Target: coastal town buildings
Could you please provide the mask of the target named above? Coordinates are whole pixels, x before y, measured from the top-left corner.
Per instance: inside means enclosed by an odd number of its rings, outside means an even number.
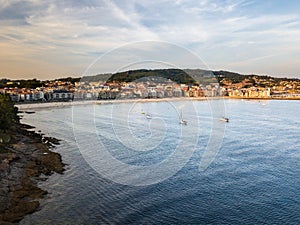
[[[227,96],[231,98],[256,98],[260,99],[283,98],[300,98],[300,82],[299,80],[270,78],[255,76],[246,77],[238,82],[227,78],[219,74],[219,82],[214,82],[199,84],[179,84],[170,80],[152,79],[139,80],[132,82],[124,82],[84,81],[73,82],[68,81],[47,81],[41,87],[31,88],[18,88],[19,83],[9,82],[6,87],[0,89],[0,93],[4,93],[9,94],[12,100],[16,102],[38,102],[61,101],[94,100],[119,99],[157,98],[188,97],[210,97]],[[10,87],[15,84],[17,87]]]

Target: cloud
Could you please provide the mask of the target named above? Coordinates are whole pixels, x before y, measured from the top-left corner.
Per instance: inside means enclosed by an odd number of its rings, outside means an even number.
[[[13,70],[5,66],[7,61],[16,62],[20,65],[26,65],[25,61],[40,63],[47,62],[47,70],[37,71],[42,76],[48,76],[53,74],[50,68],[58,75],[60,68],[67,64],[68,70],[77,74],[100,54],[128,43],[149,40],[165,41],[181,45],[191,50],[201,57],[210,65],[217,68],[238,65],[241,72],[245,61],[253,67],[253,72],[265,69],[256,67],[257,60],[249,60],[254,59],[269,60],[263,56],[272,55],[271,59],[280,58],[280,54],[295,54],[299,51],[300,31],[299,14],[291,10],[287,10],[283,12],[278,11],[279,6],[274,3],[273,8],[259,1],[231,0],[207,0],[193,1],[179,0],[175,1],[164,0],[159,3],[145,0],[136,1],[102,0],[65,1],[15,0],[6,1],[0,0],[0,42],[1,50],[0,57],[2,72],[17,76],[19,71],[25,70],[21,67]],[[290,71],[287,65],[287,73],[294,73],[294,64]],[[264,68],[271,74],[276,72],[271,68]],[[25,69],[30,72],[30,67]]]
[[[193,1],[189,1],[179,0],[181,1],[176,1],[176,5],[180,5],[184,12],[189,13],[195,14],[208,13],[228,13],[232,12],[238,8],[239,7],[248,5],[252,3],[253,2],[243,0],[239,0],[221,1],[212,0],[208,1],[208,0]]]

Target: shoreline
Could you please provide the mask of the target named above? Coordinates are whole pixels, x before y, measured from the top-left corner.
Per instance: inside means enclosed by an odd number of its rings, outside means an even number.
[[[156,102],[177,101],[187,101],[185,100],[192,101],[200,101],[213,100],[217,100],[224,99],[224,97],[213,97],[209,98],[205,97],[197,97],[193,98],[189,97],[180,97],[176,98],[162,98],[138,99],[123,99],[101,100],[85,100],[81,101],[59,102],[47,102],[41,103],[43,102],[31,103],[15,104],[15,105],[19,110],[23,110],[41,108],[61,107],[72,106],[80,105],[95,104],[116,104],[127,103],[138,102],[142,103],[151,102]]]
[[[59,140],[50,137],[46,137],[41,134],[28,130],[33,128],[32,126],[20,123],[16,125],[14,129],[10,131],[11,141],[5,144],[1,143],[0,160],[0,224],[11,224],[16,223],[23,219],[28,214],[34,213],[40,209],[39,199],[42,199],[48,192],[38,187],[38,182],[44,181],[54,173],[63,174],[65,164],[62,162],[61,155],[58,153],[50,151],[52,148],[59,144]]]
[[[249,98],[239,97],[228,97],[225,99],[234,99],[239,100],[237,99],[242,100],[240,99],[247,100],[263,100],[261,101],[270,100],[300,100],[300,97],[294,97],[296,98],[290,97],[281,97],[265,98],[257,98],[253,97]]]
[[[300,98],[253,98],[233,97],[223,96],[219,96],[217,97],[183,97],[161,98],[139,99],[125,99],[103,100],[84,100],[80,101],[58,102],[41,102],[29,103],[15,104],[16,108],[17,106],[19,110],[26,110],[43,108],[64,107],[81,105],[94,104],[100,104],[98,105],[105,104],[115,104],[130,103],[137,102],[141,103],[152,102],[157,102],[180,101],[202,101],[225,100],[232,100],[250,100],[248,101],[254,100],[258,101],[279,100],[300,100]]]

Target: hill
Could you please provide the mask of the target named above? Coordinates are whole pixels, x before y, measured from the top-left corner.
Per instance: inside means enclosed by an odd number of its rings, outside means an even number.
[[[191,85],[202,83],[201,84],[217,83],[221,81],[221,80],[225,79],[234,83],[238,83],[246,79],[252,81],[256,78],[268,80],[272,80],[272,83],[278,83],[281,81],[299,81],[299,79],[293,78],[277,78],[265,75],[245,75],[237,73],[226,71],[214,71],[198,69],[154,69],[150,70],[144,69],[137,70],[130,70],[116,73],[112,74],[101,74],[89,76],[85,76],[81,78],[74,78],[70,77],[57,79],[50,81],[49,80],[43,81],[35,79],[25,80],[18,80],[0,79],[0,88],[9,87],[28,88],[35,89],[36,87],[47,86],[47,83],[52,82],[59,81],[64,82],[68,82],[73,84],[80,81],[85,82],[96,82],[100,81],[115,82],[130,82],[139,80],[143,79],[147,79],[151,78],[153,80],[160,81],[160,79],[167,80],[172,80],[173,82]]]

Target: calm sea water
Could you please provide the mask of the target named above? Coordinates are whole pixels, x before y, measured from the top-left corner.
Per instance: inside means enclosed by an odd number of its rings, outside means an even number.
[[[64,162],[68,164],[63,175],[55,174],[39,185],[50,193],[41,202],[41,210],[25,218],[20,224],[300,224],[300,101],[253,101],[225,100],[224,104],[226,112],[215,108],[205,101],[141,103],[131,104],[93,105],[37,110],[35,114],[24,114],[23,122],[33,125],[47,135],[62,139],[61,144],[55,150],[62,155]],[[222,141],[220,148],[212,150],[217,155],[205,171],[199,171],[199,164],[207,152],[209,141],[217,142]],[[229,123],[223,123],[213,116],[216,110],[231,118]],[[189,123],[184,127],[177,122],[180,112]],[[151,113],[152,119],[148,119],[140,112]],[[220,133],[216,136],[212,135],[215,129]]]

